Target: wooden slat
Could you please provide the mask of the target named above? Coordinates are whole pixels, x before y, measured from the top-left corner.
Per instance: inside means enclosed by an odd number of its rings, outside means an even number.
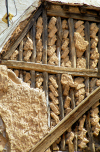
[[[69,35],[70,49],[70,53],[72,66],[74,68],[76,68],[76,53],[74,43],[74,23],[72,18],[70,18],[68,19],[69,31]]]
[[[32,53],[31,62],[35,62],[36,54],[36,44],[35,40],[36,30],[36,21],[32,27],[31,31],[31,35],[33,42],[33,48]],[[31,70],[31,87],[35,88],[35,71],[33,70]]]
[[[33,25],[37,19],[40,15],[42,11],[42,7],[40,7],[34,15],[34,17],[30,20],[28,24],[22,32],[16,41],[9,49],[6,53],[4,53],[2,58],[5,59],[9,59],[9,58],[15,50],[24,37]]]
[[[85,69],[73,68],[61,67],[49,65],[43,64],[41,64],[29,62],[10,60],[2,60],[0,64],[2,65],[6,65],[8,68],[19,69],[28,70],[32,70],[40,72],[47,72],[53,74],[60,74],[64,73],[71,74],[73,76],[79,76],[92,77],[96,77],[100,78],[100,74],[98,73],[98,69],[92,70],[94,69]]]
[[[80,117],[94,105],[100,98],[100,87],[99,87],[94,91],[84,100],[75,108],[66,116],[64,117],[62,121],[57,124],[48,134],[49,135],[46,135],[39,143],[38,142],[34,148],[32,148],[30,152],[41,152],[39,151],[44,152],[49,146],[50,148],[50,145],[56,141],[58,137],[62,135],[65,131],[73,125]]]
[[[89,69],[89,65],[90,55],[90,29],[89,22],[87,20],[85,23],[85,40],[89,42],[89,46],[88,44],[85,55],[86,59],[86,68]]]
[[[23,61],[23,40],[22,40],[19,46],[19,61]]]
[[[63,10],[61,10],[57,9],[59,10],[53,9],[49,10],[47,10],[47,15],[52,16],[59,16],[65,18],[71,18],[81,20],[83,20],[95,22],[100,22],[100,17],[87,14],[84,15],[82,14],[71,13]]]
[[[89,147],[91,152],[95,152],[95,145],[93,139],[93,135],[91,127],[90,118],[90,113],[89,111],[86,117],[86,126],[89,138],[88,137],[89,141]]]
[[[99,40],[98,45],[98,53],[100,54],[100,23],[99,23],[98,27],[99,27],[98,40]],[[99,56],[98,68],[99,74],[100,72],[100,55]]]
[[[43,40],[43,62],[42,60],[43,64],[47,64],[47,13],[45,9],[43,9],[43,38],[42,36]],[[47,72],[43,72],[44,81],[43,82],[43,89],[45,92],[46,101],[47,105],[48,120],[48,127],[50,127],[50,107],[49,103],[48,88],[48,73]]]

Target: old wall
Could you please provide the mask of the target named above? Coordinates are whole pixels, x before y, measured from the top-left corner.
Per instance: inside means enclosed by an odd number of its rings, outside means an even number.
[[[37,89],[30,88],[27,84],[23,82],[19,79],[16,76],[11,70],[8,70],[6,66],[0,66],[0,116],[1,116],[6,128],[6,132],[8,135],[9,140],[11,148],[11,152],[13,151],[14,152],[24,151],[24,152],[28,151],[48,132],[47,119],[47,113],[46,102],[44,92],[41,91]],[[3,146],[1,144],[0,147],[6,147],[5,146],[5,145],[3,142]]]

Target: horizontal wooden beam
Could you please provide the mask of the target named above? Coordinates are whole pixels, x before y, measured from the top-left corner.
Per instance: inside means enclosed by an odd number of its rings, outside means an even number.
[[[49,9],[51,10],[47,10],[47,15],[52,16],[58,16],[66,18],[71,18],[81,20],[92,21],[96,22],[100,22],[100,17],[87,14],[83,14],[79,13],[81,14],[76,13],[78,14],[68,12],[63,10]]]
[[[61,73],[59,74],[65,73],[70,74],[74,76],[79,76],[92,77],[96,77],[100,78],[100,74],[99,74],[97,69],[93,70],[94,69],[87,69],[71,68],[65,67],[59,66],[61,67],[55,66],[54,66],[47,64],[49,65],[45,64],[42,64],[30,62],[19,61],[11,60],[1,60],[1,63],[0,64],[5,65],[9,68],[18,69],[28,70],[32,70],[40,72],[46,72],[54,74],[56,74]]]
[[[47,135],[38,143],[36,145],[30,152],[41,152],[39,151],[43,152],[55,142],[59,136],[60,136],[69,128],[85,113],[87,111],[100,99],[100,87],[98,88],[94,91],[84,100],[75,108],[66,116],[64,117],[62,121],[57,124],[49,133],[48,135]]]

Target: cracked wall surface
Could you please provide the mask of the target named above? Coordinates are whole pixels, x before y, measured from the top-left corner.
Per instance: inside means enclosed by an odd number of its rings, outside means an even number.
[[[26,152],[30,150],[36,143],[48,133],[47,118],[47,112],[45,96],[44,92],[37,89],[30,88],[28,85],[18,78],[17,78],[15,74],[5,66],[0,65],[0,115],[4,123],[6,128],[6,132],[8,136],[10,144],[11,150],[9,151],[14,152]]]

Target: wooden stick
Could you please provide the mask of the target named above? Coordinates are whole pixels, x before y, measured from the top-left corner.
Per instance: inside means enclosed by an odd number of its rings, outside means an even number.
[[[86,117],[86,127],[88,132],[89,140],[89,144],[90,150],[91,152],[95,152],[95,145],[93,139],[93,135],[91,127],[90,118],[90,113],[89,111]]]
[[[62,34],[62,30],[61,19],[59,16],[57,19],[57,31],[58,29],[57,34],[57,56],[59,60],[58,62],[58,66],[60,67],[61,61],[61,48]],[[58,96],[59,100],[59,105],[60,115],[60,119],[61,121],[64,117],[64,112],[63,99],[62,94],[61,79],[61,75],[59,74],[57,74],[58,89],[59,98]],[[61,150],[65,150],[65,134],[63,134],[61,138]]]
[[[74,23],[72,18],[69,18],[68,20],[69,28],[69,32],[70,46],[70,53],[72,65],[73,68],[76,68],[76,53],[74,43]]]
[[[86,61],[86,68],[89,69],[89,67],[90,61],[89,63],[90,59],[90,26],[88,21],[86,21],[85,24],[85,40],[89,42],[89,44],[86,49],[85,55]],[[85,86],[86,96],[90,95],[89,94],[89,77],[86,77],[85,84]]]
[[[73,75],[71,76],[75,76],[90,77],[95,77],[100,78],[100,74],[98,73],[98,69],[83,69],[75,68],[61,67],[49,65],[43,64],[34,63],[30,62],[19,61],[11,60],[1,60],[1,64],[0,62],[1,65],[5,65],[9,68],[17,69],[30,70],[34,70],[40,72],[46,72],[54,74],[60,74],[65,73]]]
[[[31,30],[31,35],[33,42],[33,49],[32,53],[31,62],[35,62],[36,54],[36,44],[35,40],[36,30],[36,22],[35,22]],[[35,71],[33,70],[31,70],[31,87],[35,88]]]
[[[40,7],[34,15],[34,18],[31,19],[25,28],[21,33],[17,40],[16,41],[9,49],[6,53],[3,54],[3,59],[9,59],[9,58],[15,50],[22,40],[27,33],[31,28],[37,19],[40,15],[42,11],[42,7]]]
[[[87,111],[100,99],[100,87],[99,87],[95,90],[84,100],[76,107],[66,116],[62,119],[62,121],[57,124],[49,133],[49,134],[44,137],[40,142],[36,144],[34,148],[32,148],[30,152],[41,152],[39,151],[43,152],[55,142],[59,136],[60,136],[69,128],[85,113]]]
[[[43,64],[47,64],[47,13],[45,9],[43,9],[43,62],[42,60]],[[43,89],[45,92],[46,99],[47,105],[48,120],[48,127],[50,127],[50,107],[49,103],[48,90],[48,73],[47,72],[43,72],[44,79],[43,84]]]
[[[23,40],[22,40],[19,46],[19,61],[23,61]]]

